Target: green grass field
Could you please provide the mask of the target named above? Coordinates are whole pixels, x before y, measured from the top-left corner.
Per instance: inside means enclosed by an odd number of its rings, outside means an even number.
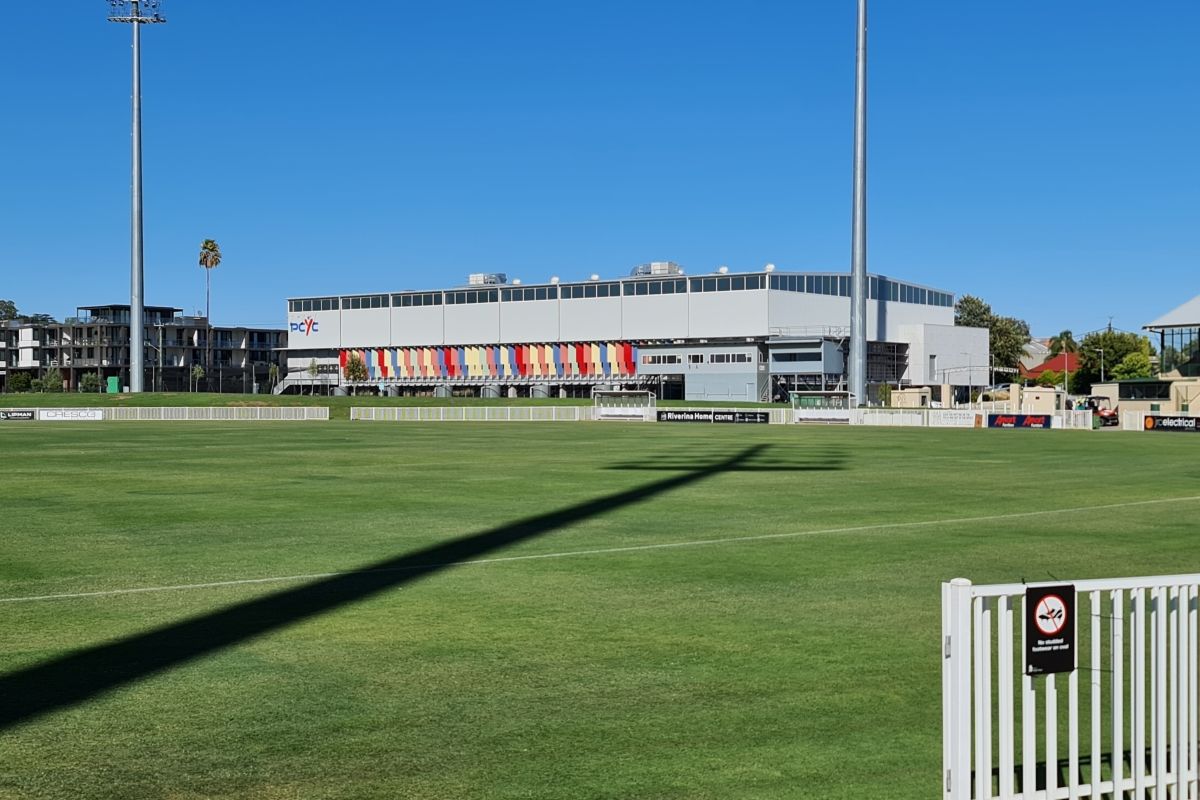
[[[1200,467],[1194,437],[1113,432],[929,430],[831,427],[596,424],[331,423],[1,424],[0,599],[332,573],[374,567],[364,575],[0,603],[0,798],[620,798],[930,798],[940,791],[939,583],[958,575],[985,582],[1200,571],[1194,524],[1200,507]]]

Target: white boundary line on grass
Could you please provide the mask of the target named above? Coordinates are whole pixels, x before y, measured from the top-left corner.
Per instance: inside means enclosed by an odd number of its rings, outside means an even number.
[[[0,603],[12,603],[113,596],[143,593],[190,590],[273,583],[294,582],[361,574],[422,568],[478,565],[530,560],[621,553],[685,547],[806,537],[811,536],[861,533],[892,529],[927,527],[947,524],[997,521],[1067,513],[1098,511],[1161,504],[1198,501],[1200,495],[1107,504],[978,516],[904,522],[895,522],[791,532],[660,543],[546,553],[508,556],[377,570],[355,570],[221,581],[191,584],[132,588],[86,592],[0,598]]]

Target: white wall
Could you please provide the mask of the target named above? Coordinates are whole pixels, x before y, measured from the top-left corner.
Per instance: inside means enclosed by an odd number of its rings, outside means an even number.
[[[444,316],[444,344],[451,345],[488,343],[500,341],[500,303],[483,303],[481,304],[451,305],[441,305]],[[397,341],[392,344],[403,344]]]
[[[379,347],[390,341],[390,309],[385,308],[345,311],[341,315],[341,343],[342,347],[365,348]]]
[[[944,383],[962,386],[985,386],[989,384],[989,342],[987,329],[956,326],[955,325],[900,325],[899,338],[909,342],[909,378],[914,385],[928,385]],[[932,373],[930,362],[931,355],[935,358]]]

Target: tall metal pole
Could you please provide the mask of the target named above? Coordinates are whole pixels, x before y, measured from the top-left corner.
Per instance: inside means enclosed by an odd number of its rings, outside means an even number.
[[[141,54],[140,29],[143,24],[162,23],[166,21],[160,12],[162,0],[108,0],[110,11],[108,20],[132,25],[132,82],[131,257],[129,390],[135,393],[143,392],[145,363],[144,318],[143,242],[141,122]]]
[[[851,306],[851,339],[849,372],[850,390],[855,395],[855,404],[866,405],[866,301],[867,287],[866,264],[866,58],[867,36],[867,0],[858,0],[854,127]]]
[[[133,45],[132,147],[131,272],[130,355],[130,391],[137,394],[143,391],[144,326],[143,233],[141,153],[141,81],[140,24],[136,21],[140,16],[139,1],[132,0],[132,10],[135,21],[132,25]]]

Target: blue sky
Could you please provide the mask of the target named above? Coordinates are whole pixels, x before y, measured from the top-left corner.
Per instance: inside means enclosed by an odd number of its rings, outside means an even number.
[[[621,275],[645,260],[676,260],[692,275],[717,268],[849,269],[854,0],[519,2],[238,4],[167,0],[168,24],[144,28],[146,302],[202,310],[205,278],[195,259],[202,238],[218,239],[226,259],[213,275],[213,319],[219,323],[284,324],[287,296],[459,285],[472,271],[502,271],[527,281]],[[987,299],[996,311],[1028,319],[1036,336],[1113,325],[1133,330],[1200,292],[1200,2],[874,0],[870,25],[869,270]],[[69,315],[77,305],[129,301],[129,26],[107,23],[104,0],[68,4],[10,3],[0,33],[0,148],[1,294],[25,311]]]

